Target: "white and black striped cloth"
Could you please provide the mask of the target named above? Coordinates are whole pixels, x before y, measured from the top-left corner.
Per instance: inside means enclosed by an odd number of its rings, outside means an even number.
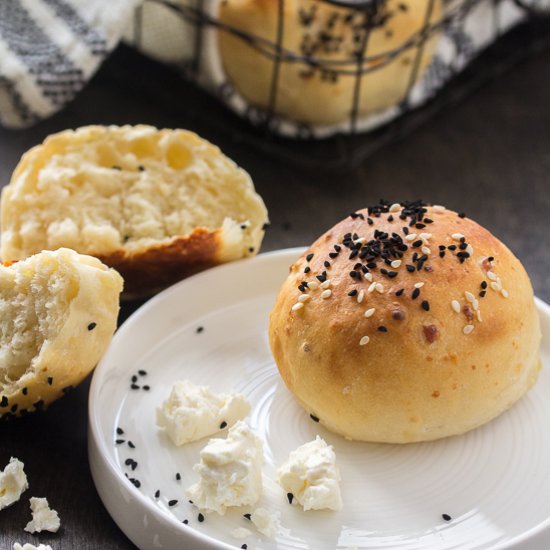
[[[0,0],[0,124],[11,129],[29,126],[57,111],[78,93],[119,40],[140,0]]]

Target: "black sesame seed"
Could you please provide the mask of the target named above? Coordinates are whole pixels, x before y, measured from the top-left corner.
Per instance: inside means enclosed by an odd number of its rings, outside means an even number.
[[[415,266],[408,264],[406,264],[406,268],[408,272],[414,272],[416,268],[415,267]]]
[[[204,329],[204,327],[200,326],[196,328],[196,333],[202,333]]]
[[[336,259],[334,258],[338,257],[338,252],[331,252],[330,251],[329,256],[332,259]]]
[[[481,285],[480,285],[482,289],[486,289],[488,285],[488,284],[486,281],[482,281]]]
[[[117,165],[113,165],[112,168],[114,170],[119,170],[119,171],[123,169],[121,167]]]
[[[50,385],[51,386],[53,382],[53,376],[52,378],[51,376],[47,378],[47,382],[49,386]]]
[[[203,522],[205,518],[203,514],[201,513],[199,513],[197,518],[199,522]]]
[[[306,261],[311,261],[311,259],[315,256],[313,255],[315,254],[311,253],[306,256]]]
[[[486,259],[490,262],[494,261],[494,257],[492,256],[491,256]]]
[[[289,492],[288,494],[287,492],[287,496],[286,494],[289,504],[292,504],[294,497],[293,493]]]
[[[115,444],[119,445],[120,444],[124,443],[126,441],[123,439],[117,439],[116,441],[115,439]]]
[[[177,499],[173,499],[169,501],[168,502],[168,506],[172,507],[176,505],[178,502],[178,500]]]
[[[467,215],[463,212],[459,212],[461,213],[458,213],[458,217],[463,218],[467,217],[465,216]]]
[[[349,274],[349,276],[353,278],[357,278],[360,277],[360,273],[359,273],[355,271],[350,271]]]
[[[133,449],[135,449],[135,446],[132,441],[128,441],[128,446]]]
[[[442,517],[445,521],[450,521],[452,518],[449,514],[444,513],[443,512]]]
[[[139,165],[138,168],[139,171],[141,172],[145,171],[145,167],[143,165]]]
[[[22,394],[25,395],[29,394],[28,393],[28,388],[26,387],[25,386],[22,390]]]
[[[420,240],[421,239],[417,240],[412,243],[412,247],[418,248],[418,247],[422,246],[423,242],[424,241]]]
[[[483,298],[483,296],[484,298],[486,294],[486,290],[483,290],[479,292],[479,296]]]
[[[461,242],[460,246],[459,244],[459,249],[461,250],[465,250],[467,247],[468,246],[467,243],[463,242]]]
[[[353,297],[357,295],[358,293],[357,289],[352,289],[348,294],[348,296]]]
[[[388,271],[388,274],[387,272],[388,277],[393,278],[397,276],[398,274],[398,272],[396,271]]]
[[[141,485],[140,481],[134,478],[129,478],[129,480],[136,488],[140,488],[141,486]]]
[[[414,301],[420,294],[420,290],[419,288],[415,288],[413,291],[411,296]]]
[[[241,549],[243,550],[247,550],[248,548],[247,544],[245,543],[241,545]]]
[[[87,329],[90,331],[94,329],[97,325],[95,322],[92,322],[88,324]]]
[[[312,269],[308,266],[306,266],[304,270],[304,274],[305,272],[306,274],[310,272],[311,270]]]
[[[249,247],[248,249],[249,253],[253,253],[255,250],[255,248],[253,247]]]
[[[131,389],[136,390],[140,389],[140,386],[134,383],[132,383],[130,387]]]
[[[402,289],[397,290],[395,294],[397,296],[401,296],[403,293],[405,289],[404,288],[400,288]]]
[[[430,310],[430,306],[428,301],[427,300],[423,300],[421,304],[422,308],[426,311],[428,311]]]
[[[269,222],[265,222],[262,226],[262,230],[265,231],[270,225],[270,223]]]
[[[313,421],[318,422],[319,422],[319,418],[316,416],[312,414],[310,414],[310,417]]]
[[[387,327],[383,326],[380,326],[376,329],[380,332],[388,332],[388,331]]]
[[[446,249],[446,246],[444,245],[439,245],[439,250],[443,250],[442,251]]]
[[[243,517],[248,520],[251,520],[251,513],[247,513],[243,514]]]
[[[337,243],[336,245],[335,243],[334,248],[336,252],[340,252],[341,250],[341,245],[340,247]]]
[[[374,221],[370,218],[367,218],[367,222],[369,225],[373,225]]]
[[[11,410],[10,408],[11,413],[15,413],[16,412],[18,408],[18,404],[14,404],[13,406],[12,404]]]
[[[160,490],[157,490],[154,495],[154,497],[158,499],[160,496]]]
[[[123,435],[124,433],[123,429],[119,427],[116,428],[116,433],[119,435]]]
[[[177,481],[180,481],[181,479],[181,475],[179,472],[175,474],[177,475],[175,476]]]
[[[429,218],[424,218],[424,220],[423,220],[425,224],[429,224],[433,223],[433,220]]]
[[[426,227],[426,225],[422,223],[416,223],[415,226],[415,228],[420,229],[422,229]]]
[[[227,427],[227,423],[226,421],[222,421],[219,427],[221,428],[219,429],[223,429]]]
[[[188,519],[185,519],[181,522],[186,525],[189,523]]]
[[[144,391],[148,391],[150,390],[150,386],[148,385],[143,385],[142,388]]]
[[[63,393],[66,394],[73,390],[74,388],[74,386],[70,385],[65,387],[62,390]]]
[[[439,257],[441,258],[445,257],[445,253],[446,255],[445,251],[440,251],[439,253]]]
[[[330,262],[326,261],[324,261],[324,264],[323,264],[325,268],[330,268],[331,266]]]
[[[138,379],[137,375],[133,375],[131,378],[131,380],[134,384],[135,383],[139,380]]]
[[[406,235],[410,234],[409,233],[409,228],[406,226],[405,225],[402,229],[403,233]]]
[[[138,370],[138,374],[141,376],[143,376],[147,375],[147,372],[144,370]]]

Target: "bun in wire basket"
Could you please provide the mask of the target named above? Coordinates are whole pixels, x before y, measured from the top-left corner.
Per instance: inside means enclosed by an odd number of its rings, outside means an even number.
[[[106,350],[116,327],[123,281],[119,274],[93,257],[81,255],[67,248],[54,251],[45,251],[10,265],[0,264],[0,303],[2,308],[0,339],[0,418],[16,416],[42,409],[82,381],[95,366]]]
[[[191,132],[180,130],[159,130],[150,126],[89,126],[52,135],[24,155],[14,172],[9,185],[2,190],[0,255],[4,261],[19,260],[44,249],[71,248],[80,253],[92,255],[119,271],[125,281],[125,294],[129,296],[148,295],[187,276],[217,264],[253,255],[259,251],[267,220],[267,212],[261,198],[255,191],[249,175],[210,143]]]
[[[272,352],[284,382],[308,413],[330,430],[353,440],[398,443],[431,440],[466,432],[493,419],[518,401],[535,382],[541,366],[539,352],[541,333],[530,280],[520,262],[504,244],[474,221],[440,206],[430,206],[420,201],[391,204],[386,202],[355,212],[322,235],[291,267],[270,316],[269,335]]]

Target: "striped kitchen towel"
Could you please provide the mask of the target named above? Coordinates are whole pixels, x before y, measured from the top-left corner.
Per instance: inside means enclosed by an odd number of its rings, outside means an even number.
[[[115,47],[141,0],[0,0],[0,125],[11,128],[27,127],[59,110],[80,91],[111,50]]]

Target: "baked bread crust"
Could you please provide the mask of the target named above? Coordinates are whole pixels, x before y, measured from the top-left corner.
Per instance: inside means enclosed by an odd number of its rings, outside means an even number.
[[[520,399],[535,382],[540,368],[539,349],[541,334],[530,281],[520,262],[502,242],[475,222],[443,208],[404,203],[361,210],[329,229],[292,265],[270,316],[269,336],[272,352],[283,380],[304,408],[330,430],[354,440],[400,443],[429,440],[462,433],[490,421]],[[317,275],[330,281],[315,290]],[[385,260],[402,260],[398,267],[386,264]],[[393,253],[376,255],[376,249]],[[408,240],[405,232],[416,235]]]
[[[362,33],[358,32],[364,24],[364,11],[343,8],[317,0],[284,0],[283,38],[282,46],[287,53],[300,57],[305,56],[315,62],[327,64],[319,69],[312,63],[284,60],[278,69],[275,112],[291,120],[314,125],[327,125],[349,121],[353,108],[358,62],[347,62],[355,57],[361,49]],[[438,37],[436,33],[424,43],[418,68],[414,67],[419,47],[409,47],[388,61],[387,55],[403,46],[425,27],[428,4],[425,0],[389,0],[386,4],[380,3],[379,23],[369,31],[367,53],[369,60],[364,63],[376,69],[362,77],[357,115],[361,117],[396,106],[405,100],[410,84],[420,77],[431,60]],[[229,79],[242,96],[252,104],[265,108],[269,107],[274,75],[273,50],[261,40],[276,43],[279,18],[279,3],[274,0],[228,0],[220,3],[219,18],[221,23],[260,40],[257,47],[230,32],[220,30],[218,37],[220,54],[223,68]],[[440,0],[435,0],[429,20],[432,24],[441,19],[442,9]],[[347,72],[338,75],[332,69]]]
[[[254,255],[259,251],[267,220],[267,211],[248,174],[220,152],[218,148],[190,132],[182,130],[159,130],[150,126],[89,126],[52,135],[24,155],[14,172],[9,185],[2,190],[0,255],[4,261],[19,260],[44,249],[71,248],[81,253],[92,255],[118,270],[125,278],[125,296],[146,295],[213,265]]]
[[[10,265],[0,265],[3,302],[9,299],[13,289],[17,289],[19,296],[10,298],[19,302],[13,310],[16,317],[9,320],[10,326],[16,336],[23,332],[16,327],[23,320],[28,330],[37,330],[32,343],[37,346],[37,352],[27,364],[15,366],[15,360],[4,359],[17,351],[15,339],[2,342],[2,364],[0,368],[0,417],[17,416],[44,408],[81,382],[96,365],[106,350],[115,331],[123,282],[121,276],[95,258],[77,253],[66,248],[55,251],[46,251]],[[56,276],[60,279],[54,285],[63,285],[63,290],[55,290],[64,295],[57,305],[51,286]],[[21,293],[28,299],[26,306],[20,303]],[[13,375],[12,368],[19,376]]]

